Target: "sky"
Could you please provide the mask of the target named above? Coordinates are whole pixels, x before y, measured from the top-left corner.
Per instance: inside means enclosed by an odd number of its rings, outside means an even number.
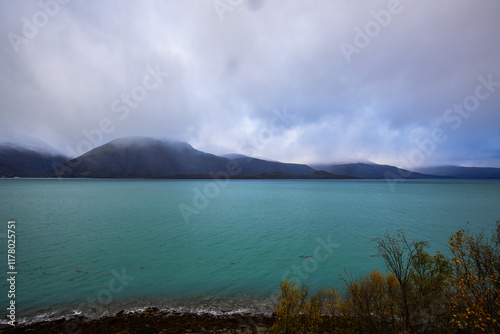
[[[496,0],[388,1],[316,0],[206,0],[96,1],[66,0],[14,1],[0,0],[0,142],[14,142],[27,145],[48,145],[66,155],[74,157],[119,137],[140,136],[187,141],[196,149],[215,154],[239,153],[279,161],[303,163],[332,163],[370,161],[409,169],[434,165],[500,166],[500,2]]]

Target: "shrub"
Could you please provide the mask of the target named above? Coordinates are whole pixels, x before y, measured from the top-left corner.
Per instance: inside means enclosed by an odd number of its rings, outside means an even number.
[[[398,292],[395,300],[397,316],[403,320],[403,328],[408,331],[415,332],[448,332],[450,319],[445,306],[450,287],[451,265],[441,252],[437,252],[433,257],[424,249],[429,246],[427,242],[408,241],[401,230],[396,236],[388,233],[377,239],[379,253],[384,260],[388,270],[394,277],[398,284]]]
[[[453,256],[452,260],[454,271],[452,282],[454,289],[451,299],[450,311],[453,315],[453,323],[462,329],[472,332],[500,332],[500,223],[498,221],[490,239],[486,238],[483,233],[475,236],[465,229],[457,232],[450,238],[449,245]]]
[[[278,296],[278,304],[274,314],[274,323],[271,329],[271,333],[281,333],[285,334],[292,333],[317,333],[322,329],[329,325],[336,314],[338,307],[339,299],[337,291],[333,288],[320,290],[308,300],[308,288],[304,284],[299,288],[294,280],[292,283],[288,278],[286,281],[280,283],[281,291]]]
[[[352,274],[349,279],[341,278],[345,283],[347,290],[346,298],[343,303],[343,315],[346,319],[343,327],[350,328],[354,330],[369,333],[385,333],[396,332],[395,322],[397,293],[397,281],[393,275],[382,276],[377,270],[373,270],[369,275],[370,276],[354,279]]]
[[[280,283],[281,291],[278,296],[278,304],[274,315],[275,321],[271,329],[273,333],[281,333],[286,334],[298,332],[301,327],[299,315],[303,312],[305,303],[308,293],[308,289],[303,283],[301,288],[298,287],[295,281],[291,282],[288,278],[286,281]]]
[[[482,233],[473,236],[468,230],[460,230],[450,237],[449,244],[452,255],[451,263],[441,252],[431,255],[424,249],[428,246],[426,242],[408,242],[402,231],[396,235],[386,234],[380,238],[376,239],[379,253],[386,263],[388,273],[384,275],[375,270],[365,277],[355,278],[351,275],[342,279],[346,285],[346,297],[341,301],[335,289],[320,290],[308,300],[308,288],[303,284],[300,288],[288,279],[280,284],[281,288],[272,329],[272,333],[321,333],[325,332],[358,333],[444,333],[462,331],[469,333],[500,333],[500,222],[496,222],[496,228],[489,239]]]
[[[402,315],[405,329],[410,329],[411,325],[410,320],[410,316],[412,312],[410,302],[412,287],[411,275],[418,253],[423,251],[423,248],[427,246],[427,242],[409,242],[402,231],[396,235],[385,234],[381,237],[376,239],[378,246],[378,252],[385,261],[388,271],[392,273],[397,281],[399,286],[399,304],[400,308],[403,312]]]
[[[451,318],[448,311],[448,306],[449,294],[451,290],[451,280],[452,268],[448,259],[439,251],[433,256],[422,249],[418,249],[415,258],[410,275],[411,285],[411,293],[410,306],[411,312],[410,327],[417,332],[428,332],[432,333],[439,332],[443,333],[451,331],[450,324]]]

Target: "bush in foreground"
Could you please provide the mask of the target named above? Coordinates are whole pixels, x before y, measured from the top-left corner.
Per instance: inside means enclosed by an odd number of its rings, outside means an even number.
[[[452,259],[447,259],[441,252],[431,255],[425,249],[429,246],[424,242],[408,242],[402,231],[395,235],[387,233],[376,240],[379,254],[386,262],[387,274],[382,274],[375,270],[365,277],[355,278],[351,275],[342,278],[346,287],[346,296],[341,301],[335,288],[320,290],[308,299],[308,288],[304,284],[300,287],[288,280],[282,282],[272,333],[387,333],[464,333],[500,333],[500,222],[498,222],[490,238],[486,238],[483,233],[476,236],[465,230],[457,231],[450,239],[449,243]]]
[[[465,230],[458,231],[451,237],[449,243],[453,256],[452,261],[454,270],[451,276],[451,285],[453,289],[450,308],[453,318],[452,322],[460,328],[472,333],[479,332],[500,333],[500,221],[497,225],[490,238],[486,238],[483,233],[476,236]]]
[[[283,333],[287,334],[298,333],[317,333],[327,327],[331,327],[332,323],[332,319],[336,316],[339,302],[338,292],[334,288],[330,289],[322,289],[308,299],[308,288],[303,283],[301,287],[298,287],[295,281],[291,282],[288,278],[286,281],[280,283],[281,291],[278,297],[278,305],[275,311],[274,316],[275,321],[271,329],[272,333]]]

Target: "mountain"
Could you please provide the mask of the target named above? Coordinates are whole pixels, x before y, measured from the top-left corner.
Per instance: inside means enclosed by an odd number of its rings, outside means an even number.
[[[476,167],[447,166],[441,166],[439,167],[433,167],[419,168],[418,170],[419,172],[442,176],[450,176],[455,178],[464,179],[500,179],[500,168]]]
[[[331,165],[313,165],[314,168],[318,170],[323,170],[330,173],[350,176],[358,178],[371,179],[383,179],[387,178],[394,179],[424,179],[443,178],[446,176],[439,176],[419,173],[413,172],[388,165],[384,165],[361,163],[349,163],[351,164]]]
[[[228,159],[199,151],[195,149],[186,143],[169,141],[164,141],[143,137],[128,137],[117,139],[94,149],[73,160],[69,161],[59,169],[58,176],[63,177],[126,177],[130,178],[141,177],[147,177],[151,178],[193,174],[207,174],[213,172],[225,171]]]
[[[303,164],[286,163],[271,161],[250,157],[240,154],[233,153],[224,155],[222,156],[236,162],[242,169],[241,174],[246,175],[253,175],[278,172],[279,173],[304,175],[309,174],[313,174],[316,170],[307,165]]]
[[[315,171],[314,173],[306,174],[299,174],[279,172],[270,172],[254,174],[233,174],[229,176],[225,176],[225,178],[234,179],[298,179],[303,180],[310,179],[314,180],[323,179],[355,179],[354,177],[339,175],[334,174],[323,171]],[[190,175],[183,175],[175,177],[177,179],[212,179],[214,175],[204,174],[192,174]],[[167,178],[175,178],[173,177],[164,177]]]
[[[19,146],[14,144],[4,143],[0,145],[0,176],[7,177],[12,177],[16,176],[23,177],[38,175],[49,172],[53,169],[53,166],[57,166],[65,162],[67,158],[53,151],[52,152]]]
[[[267,173],[278,172],[290,174],[313,174],[316,170],[306,165],[302,164],[284,163],[264,160],[255,158],[245,157],[240,157],[232,160],[238,164],[242,169],[241,174],[248,175],[253,175],[263,173]]]
[[[310,166],[302,164],[285,163],[254,158],[239,154],[230,154],[222,157],[199,151],[185,142],[166,141],[143,137],[128,137],[114,140],[94,149],[74,159],[70,160],[49,147],[37,146],[23,147],[13,144],[0,144],[0,177],[80,177],[103,178],[192,178],[211,179],[214,173],[223,173],[230,174],[231,178],[246,179],[332,179],[351,178],[374,179],[424,179],[447,178],[500,179],[500,168],[489,168],[449,166],[422,168],[414,172],[387,165],[368,163],[327,164]]]
[[[232,160],[234,159],[243,158],[248,158],[248,156],[242,154],[233,153],[229,154],[226,154],[221,156]]]
[[[253,175],[265,173],[312,174],[315,170],[305,165],[273,162],[237,155],[231,155],[234,159],[216,156],[196,150],[187,143],[167,141],[162,141],[150,138],[140,137],[129,137],[115,140],[94,149],[75,159],[69,161],[58,169],[56,173],[58,177],[90,177],[94,178],[103,177],[144,178],[161,178],[165,177],[200,178],[208,177],[210,173],[216,173],[223,172],[234,175]]]
[[[339,175],[334,174],[323,171],[317,171],[307,174],[299,174],[279,172],[270,172],[262,173],[251,175],[235,175],[230,178],[235,179],[354,179],[354,177]]]

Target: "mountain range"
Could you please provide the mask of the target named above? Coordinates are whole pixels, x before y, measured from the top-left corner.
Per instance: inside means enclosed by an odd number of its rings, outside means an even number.
[[[431,174],[439,176],[448,176],[461,179],[500,179],[500,168],[480,167],[471,167],[449,166],[442,166],[438,167],[432,167],[420,168],[416,170],[420,172]]]
[[[315,169],[343,175],[349,175],[357,178],[372,179],[382,179],[389,178],[393,179],[395,178],[399,179],[403,178],[408,179],[426,179],[445,178],[449,175],[437,175],[420,173],[398,168],[394,166],[386,165],[381,165],[370,163],[349,163],[351,164],[327,165],[313,165]]]
[[[39,151],[34,149],[13,144],[0,144],[0,176],[7,177],[25,177],[42,175],[51,170],[53,166],[65,163],[67,159],[64,155],[45,151]]]
[[[75,178],[210,178],[217,174],[232,178],[245,179],[339,179],[349,178],[380,179],[390,178],[396,179],[487,178],[500,178],[500,168],[459,167],[455,166],[424,168],[414,171],[410,171],[387,165],[380,165],[371,163],[330,164],[307,165],[264,160],[237,154],[218,156],[197,150],[187,143],[154,139],[145,137],[126,137],[109,142],[73,159],[68,159],[64,155],[53,152],[45,152],[12,144],[0,144],[0,177],[52,177]]]

